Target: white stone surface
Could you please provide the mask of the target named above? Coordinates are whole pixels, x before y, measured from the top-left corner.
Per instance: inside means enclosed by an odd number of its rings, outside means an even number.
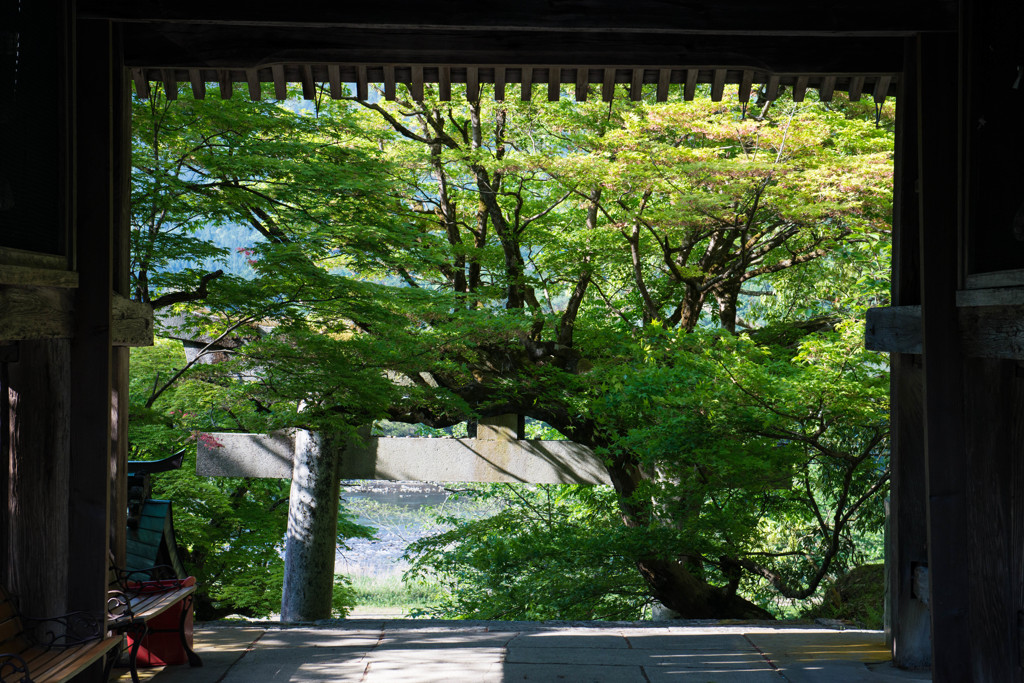
[[[539,441],[504,439],[366,438],[361,445],[351,445],[342,453],[339,476],[343,479],[370,479],[403,481],[545,483],[610,484],[605,467],[589,448],[567,441]],[[197,473],[202,476],[222,476],[272,478],[289,478],[292,473],[293,439],[285,434],[262,435],[256,434],[211,433],[212,439],[199,439]]]

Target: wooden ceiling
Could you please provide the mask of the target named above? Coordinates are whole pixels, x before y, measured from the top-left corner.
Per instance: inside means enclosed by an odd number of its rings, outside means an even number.
[[[190,83],[196,96],[202,97],[211,82],[228,95],[236,83],[245,84],[251,97],[259,97],[261,83],[273,83],[279,98],[289,82],[301,84],[308,98],[319,84],[329,84],[332,95],[340,96],[342,83],[353,83],[362,96],[370,84],[381,84],[386,97],[404,96],[401,85],[416,99],[425,84],[435,83],[443,100],[450,95],[451,84],[466,84],[466,97],[477,97],[486,82],[488,96],[557,99],[562,96],[612,98],[616,84],[627,84],[630,98],[651,90],[659,98],[692,97],[698,84],[708,84],[715,99],[734,87],[742,102],[761,87],[770,98],[779,87],[788,87],[799,100],[808,89],[817,89],[826,101],[838,90],[855,99],[868,95],[878,102],[893,94],[902,67],[905,37],[920,32],[950,32],[956,30],[956,0],[863,1],[855,6],[839,2],[800,0],[780,4],[750,1],[642,0],[607,2],[596,0],[524,0],[514,3],[447,2],[434,4],[401,0],[384,3],[301,2],[291,5],[254,3],[239,10],[237,3],[145,0],[79,0],[79,18],[112,19],[122,32],[125,58],[141,95],[147,93],[150,82]]]

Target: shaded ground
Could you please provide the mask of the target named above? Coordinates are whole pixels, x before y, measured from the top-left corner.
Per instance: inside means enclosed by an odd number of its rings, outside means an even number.
[[[754,624],[685,623],[499,622],[352,619],[291,626],[262,623],[201,625],[196,629],[195,648],[204,659],[205,667],[193,669],[186,665],[146,670],[143,679],[158,683],[218,683],[351,681],[365,683],[405,682],[416,683],[444,682],[501,683],[508,681],[537,681],[587,683],[658,683],[664,681],[781,683],[931,680],[927,673],[895,671],[888,663],[889,656],[882,632]],[[124,671],[118,681],[131,680]]]

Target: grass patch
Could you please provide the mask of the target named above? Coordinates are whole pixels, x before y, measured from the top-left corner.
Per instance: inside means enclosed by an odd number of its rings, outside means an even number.
[[[405,582],[399,572],[385,575],[375,575],[357,574],[349,577],[355,596],[356,609],[368,607],[378,609],[401,610],[405,615],[414,610],[423,610],[435,601],[439,587],[433,584],[422,582]]]

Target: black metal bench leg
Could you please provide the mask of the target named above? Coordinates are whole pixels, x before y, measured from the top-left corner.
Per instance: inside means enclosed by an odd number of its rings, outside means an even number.
[[[188,643],[185,628],[187,618],[192,609],[193,603],[193,596],[189,595],[184,600],[180,616],[179,632],[182,646],[186,653],[190,667],[202,667],[203,663],[201,659],[192,649]]]
[[[129,668],[133,683],[140,683],[137,667],[137,656],[143,640],[148,633],[149,629],[145,624],[132,625],[131,630],[134,634],[132,646],[129,653]]]
[[[113,670],[124,649],[124,638],[122,635],[122,643],[109,652],[107,655],[104,667],[104,681],[109,681]]]

